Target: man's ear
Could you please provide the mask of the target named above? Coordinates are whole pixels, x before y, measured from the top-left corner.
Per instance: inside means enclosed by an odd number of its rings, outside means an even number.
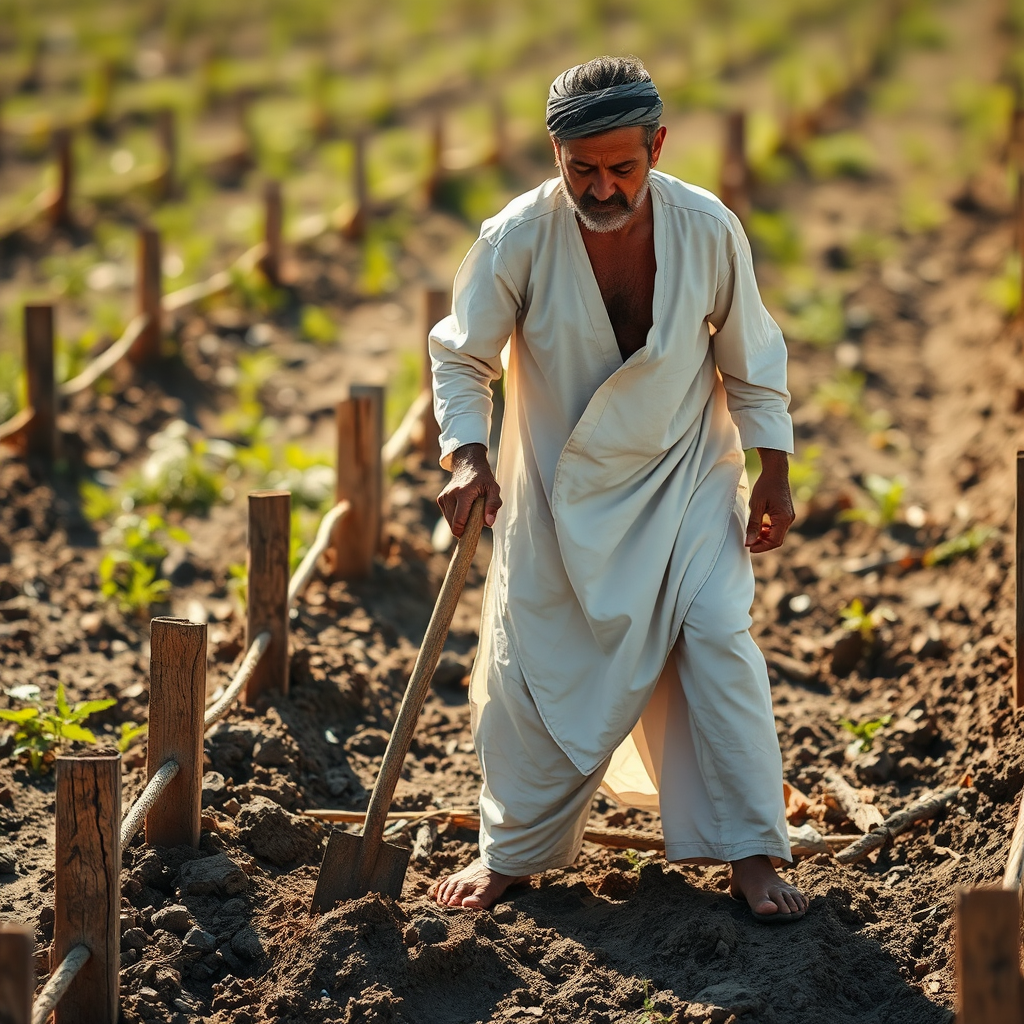
[[[658,128],[651,145],[651,156],[650,165],[652,168],[657,165],[667,131],[666,127],[663,125]]]
[[[552,144],[554,156],[555,164],[560,167],[561,150],[559,142],[554,136],[549,136]]]

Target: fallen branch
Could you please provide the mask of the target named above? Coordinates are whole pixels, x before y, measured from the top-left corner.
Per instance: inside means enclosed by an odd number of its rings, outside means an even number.
[[[839,806],[847,816],[862,832],[867,833],[884,824],[883,816],[877,807],[864,803],[861,799],[859,793],[835,772],[830,771],[825,773],[825,780],[828,791],[834,796]]]
[[[664,852],[665,844],[662,836],[636,830],[589,825],[584,832],[583,840],[615,849],[632,849],[642,851]],[[393,812],[387,815],[388,823],[404,822],[403,828],[398,831],[427,820],[445,820],[457,827],[477,830],[481,822],[478,814],[473,808],[441,808],[412,814],[408,812]],[[335,823],[363,824],[367,812],[327,809],[308,809],[300,813],[320,820]],[[831,835],[819,837],[828,846],[840,846],[857,841],[862,837]],[[795,855],[802,854],[797,840],[792,848]],[[821,852],[818,848],[804,850],[806,854]]]
[[[883,823],[863,836],[846,850],[836,855],[836,859],[843,864],[852,864],[864,859],[868,854],[892,841],[895,836],[905,831],[915,824],[933,818],[962,792],[962,786],[947,789],[922,799],[884,819]]]

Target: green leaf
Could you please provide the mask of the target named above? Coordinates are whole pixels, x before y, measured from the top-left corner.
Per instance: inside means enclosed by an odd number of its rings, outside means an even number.
[[[56,695],[56,706],[58,714],[63,718],[68,718],[71,714],[71,709],[67,702],[64,687],[62,683],[58,683]]]
[[[92,714],[106,709],[115,705],[117,700],[111,698],[78,702],[72,710],[71,715],[75,721],[80,721]]]
[[[88,729],[73,722],[65,722],[60,725],[59,735],[74,742],[95,743],[96,739],[95,735]]]
[[[0,719],[17,723],[23,723],[38,717],[41,712],[36,707],[16,710],[0,710]]]
[[[118,749],[121,753],[126,752],[132,744],[134,740],[144,734],[148,731],[148,723],[138,723],[126,722],[121,724],[120,731],[121,733],[117,743]]]

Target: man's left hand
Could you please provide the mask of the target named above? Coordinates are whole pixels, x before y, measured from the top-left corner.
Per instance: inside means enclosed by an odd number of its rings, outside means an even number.
[[[789,480],[788,455],[782,451],[758,448],[762,470],[752,489],[750,500],[750,516],[747,527],[745,545],[752,554],[775,549],[781,546],[786,535],[795,518]]]

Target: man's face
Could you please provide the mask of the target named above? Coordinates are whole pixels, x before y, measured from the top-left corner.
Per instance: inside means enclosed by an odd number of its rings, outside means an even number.
[[[650,169],[657,164],[665,133],[665,127],[658,128],[650,153],[644,143],[645,132],[641,127],[617,128],[595,136],[562,142],[553,139],[555,155],[567,200],[583,225],[591,231],[603,233],[617,231],[629,224],[641,209],[647,197]]]

